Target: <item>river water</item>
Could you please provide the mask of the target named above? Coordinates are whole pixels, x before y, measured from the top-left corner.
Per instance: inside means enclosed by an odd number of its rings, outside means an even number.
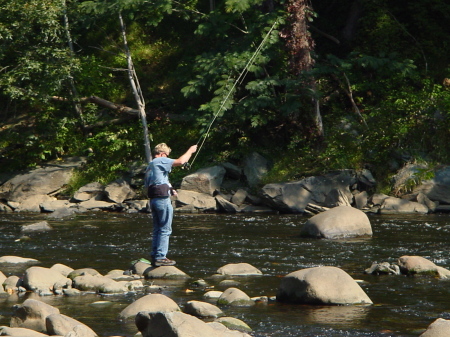
[[[226,315],[241,319],[253,329],[252,336],[328,336],[417,336],[437,318],[450,319],[450,282],[429,277],[383,276],[365,275],[364,270],[374,262],[395,262],[402,255],[420,255],[445,268],[450,268],[450,216],[446,215],[369,216],[373,230],[372,238],[337,240],[322,240],[301,238],[298,234],[307,217],[299,215],[233,215],[211,214],[176,214],[169,257],[177,261],[177,267],[192,277],[188,280],[175,282],[153,281],[166,287],[163,293],[175,300],[181,308],[189,300],[201,300],[205,290],[193,287],[193,280],[203,279],[218,290],[218,281],[211,277],[222,266],[229,263],[247,262],[261,270],[262,276],[236,278],[241,283],[238,287],[250,296],[275,296],[282,277],[290,272],[314,266],[335,266],[343,269],[355,279],[361,280],[361,286],[375,304],[370,306],[317,306],[286,304],[271,302],[247,308],[222,308]],[[104,274],[113,269],[129,269],[131,261],[141,257],[149,258],[151,223],[149,214],[120,214],[99,212],[80,216],[70,220],[48,220],[54,230],[30,235],[31,240],[21,241],[20,226],[46,219],[44,215],[16,214],[0,214],[0,256],[13,255],[37,259],[42,267],[49,267],[58,262],[76,269],[90,267]],[[134,336],[137,330],[133,322],[121,322],[116,318],[123,308],[144,294],[139,292],[116,295],[85,294],[77,297],[44,296],[39,299],[60,309],[61,313],[74,318],[88,325],[101,336]],[[0,298],[0,325],[9,325],[13,305],[21,303],[27,298],[36,298],[35,294],[27,293]],[[14,274],[20,276],[25,267],[0,265],[0,269],[7,276]],[[108,305],[99,307],[91,304],[98,301],[109,301]]]

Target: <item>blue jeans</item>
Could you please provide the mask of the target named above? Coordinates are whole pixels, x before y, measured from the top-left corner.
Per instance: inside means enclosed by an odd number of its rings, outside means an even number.
[[[151,199],[150,203],[153,221],[152,249],[151,254],[152,259],[162,259],[166,257],[168,251],[169,245],[169,238],[172,232],[173,207],[172,206],[170,197],[163,197],[159,198],[155,198]]]

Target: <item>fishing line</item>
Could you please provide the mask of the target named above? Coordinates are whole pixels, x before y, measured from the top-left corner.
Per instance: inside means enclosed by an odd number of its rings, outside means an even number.
[[[215,121],[223,109],[230,96],[239,82],[242,83],[242,82],[249,71],[249,67],[254,61],[259,53],[266,42],[271,33],[274,29],[277,23],[277,19],[268,32],[243,69],[223,100],[217,112],[213,116],[206,130],[200,137],[196,145],[198,146],[201,140],[200,145],[191,163],[187,163],[182,167],[189,169],[196,159],[206,140],[210,132],[212,126]]]

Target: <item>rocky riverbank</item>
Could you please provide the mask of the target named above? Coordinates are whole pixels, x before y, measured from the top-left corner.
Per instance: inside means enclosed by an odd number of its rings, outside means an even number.
[[[269,212],[314,214],[333,207],[347,205],[367,212],[383,214],[394,214],[446,212],[450,211],[450,166],[442,166],[431,169],[422,165],[410,164],[401,169],[393,178],[393,189],[390,195],[373,193],[376,189],[376,182],[371,172],[366,169],[358,171],[350,169],[328,172],[318,176],[312,176],[296,181],[267,184],[261,187],[261,181],[270,168],[269,161],[255,152],[244,160],[242,168],[230,163],[225,163],[188,173],[177,188],[178,196],[173,198],[174,208],[180,212],[197,212],[256,213]],[[68,158],[61,161],[49,163],[33,170],[4,176],[0,181],[0,212],[37,212],[48,213],[50,218],[62,218],[82,212],[97,210],[120,212],[148,212],[147,201],[143,187],[143,177],[145,164],[132,168],[121,178],[106,185],[93,182],[82,187],[71,196],[62,193],[70,181],[75,171],[85,164],[85,158]]]

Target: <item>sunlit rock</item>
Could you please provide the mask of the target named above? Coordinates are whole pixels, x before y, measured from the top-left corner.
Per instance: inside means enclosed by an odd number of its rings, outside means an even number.
[[[139,312],[143,311],[151,313],[162,312],[168,312],[181,311],[177,303],[168,297],[162,294],[149,294],[140,298],[129,305],[119,313],[119,319],[127,319],[134,318]]]
[[[226,172],[225,168],[221,166],[214,166],[212,167],[204,168],[186,176],[182,179],[180,190],[186,190],[206,194],[212,196],[216,190],[219,190]]]
[[[189,278],[189,275],[174,266],[160,266],[162,267],[151,268],[146,270],[143,276],[147,279],[184,279]]]
[[[43,302],[37,300],[31,299],[27,299],[21,304],[13,306],[13,312],[10,323],[10,327],[15,327],[26,328],[41,332],[47,333],[46,320],[47,316],[60,313],[58,309]]]
[[[223,316],[224,314],[221,309],[214,305],[206,302],[198,301],[192,300],[194,301],[188,301],[185,306],[183,311],[187,314],[188,314],[199,317],[216,317]]]
[[[214,321],[222,324],[231,330],[235,330],[243,332],[252,332],[252,330],[250,326],[243,321],[239,319],[232,317],[221,317],[217,319]]]
[[[64,336],[74,329],[77,326],[83,326],[83,337],[94,337],[98,335],[90,328],[84,324],[72,318],[62,314],[52,314],[46,317],[46,323],[47,331],[49,335],[59,335]]]
[[[232,288],[231,288],[226,289],[219,298],[217,302],[219,305],[242,306],[251,306],[255,304],[255,303],[246,293],[241,290],[237,288]]]
[[[332,239],[372,235],[372,229],[370,221],[365,213],[355,208],[347,206],[339,206],[313,216],[304,224],[301,230],[301,236],[310,237]]]
[[[429,260],[423,257],[419,256],[403,256],[398,259],[398,264],[402,273],[411,275],[415,274],[422,275],[427,275],[436,276],[443,279],[450,278],[450,270],[446,269],[442,267],[438,266]]]
[[[437,318],[431,325],[429,325],[425,332],[420,335],[419,337],[447,337],[449,336],[450,326],[450,320],[446,320],[441,318]]]
[[[53,292],[54,288],[66,288],[72,286],[72,280],[64,276],[57,271],[47,268],[34,266],[27,269],[24,274],[23,281],[23,286],[28,290],[35,292],[41,292],[45,294],[49,292]]]
[[[29,264],[34,264],[39,263],[39,261],[35,259],[29,258],[20,257],[16,256],[4,256],[0,257],[0,263],[15,264],[22,264],[20,263]]]
[[[58,272],[64,276],[67,277],[74,269],[70,267],[63,264],[57,263],[50,267],[50,269]]]
[[[31,329],[25,328],[19,328],[3,326],[0,326],[0,336],[27,337],[48,337],[48,335],[40,332],[35,331]]]
[[[262,275],[261,271],[255,267],[247,263],[239,263],[235,264],[228,264],[221,267],[217,270],[217,273],[223,275],[247,276],[252,275]]]
[[[209,324],[204,322],[198,318],[181,312],[160,312],[154,313],[143,311],[136,315],[135,323],[139,331],[141,331],[143,337],[164,336],[184,336],[207,337],[250,337],[248,334],[237,331],[228,330],[224,325]]]
[[[303,269],[296,271],[285,276],[281,281],[277,294],[277,301],[284,302],[311,304],[343,305],[348,304],[372,304],[372,301],[354,279],[344,271],[339,268],[327,266]]]

